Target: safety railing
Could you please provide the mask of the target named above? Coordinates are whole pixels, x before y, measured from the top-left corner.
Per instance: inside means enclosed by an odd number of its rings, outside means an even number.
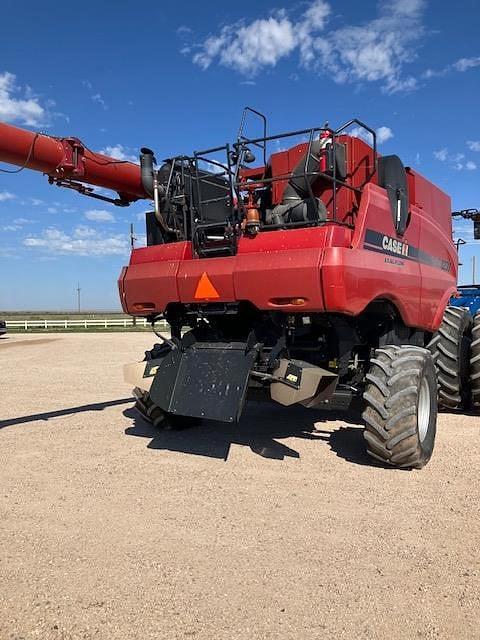
[[[235,203],[243,202],[246,191],[280,182],[301,179],[307,187],[309,199],[314,203],[315,197],[311,186],[312,178],[321,177],[331,184],[333,201],[330,221],[338,222],[337,215],[337,190],[342,187],[355,192],[360,192],[376,173],[378,166],[377,141],[376,131],[357,119],[351,119],[336,130],[332,129],[328,125],[287,132],[275,135],[249,138],[243,134],[245,116],[243,117],[238,141],[232,145],[225,145],[196,152],[192,158],[195,168],[195,180],[197,191],[197,210],[192,215],[191,225],[193,229],[204,224],[203,210],[205,205],[224,200],[229,211],[229,220],[233,223],[235,216]],[[250,151],[249,146],[260,147],[265,158],[268,144],[285,142],[294,139],[301,139],[306,148],[304,166],[297,174],[291,171],[270,177],[264,176],[245,182],[241,175],[246,157]],[[343,178],[337,174],[336,150],[341,144],[338,139],[349,132],[353,127],[369,136],[372,149],[368,165],[368,171],[363,182],[354,186],[349,178]],[[208,183],[211,176],[202,176],[199,170],[199,162],[208,163],[220,171],[219,175],[225,178],[225,193],[211,200],[202,199],[202,182]],[[332,155],[332,168],[327,172],[310,168],[312,161],[319,163],[320,159],[313,152],[314,141],[328,134]],[[282,224],[282,228],[300,225],[294,222]],[[226,158],[223,162],[216,159],[219,154]],[[269,230],[274,229],[273,224],[264,227]],[[305,222],[301,222],[300,226],[307,226]],[[320,224],[315,221],[309,224]],[[264,128],[266,134],[266,121]]]

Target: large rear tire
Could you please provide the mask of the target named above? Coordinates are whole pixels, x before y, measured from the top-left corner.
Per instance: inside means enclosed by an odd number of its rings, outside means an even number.
[[[472,404],[475,409],[480,409],[480,312],[478,312],[473,319],[472,338],[471,348],[470,371],[470,375],[472,398]]]
[[[368,454],[382,463],[401,468],[422,468],[429,460],[433,452],[436,432],[437,410],[437,386],[435,368],[431,354],[426,348],[407,346],[386,346],[376,350],[367,378],[368,383],[364,394],[365,408],[363,415],[366,424],[364,434]]]
[[[470,383],[469,379],[470,359],[471,327],[471,317],[466,309],[450,306],[446,308],[442,323],[440,327],[427,347],[432,354],[437,372],[438,388],[438,401],[440,406],[449,409],[460,409],[468,407],[470,400]]]

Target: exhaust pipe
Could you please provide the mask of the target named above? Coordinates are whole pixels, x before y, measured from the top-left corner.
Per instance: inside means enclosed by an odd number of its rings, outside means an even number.
[[[169,233],[176,233],[174,229],[170,228],[166,222],[161,212],[160,205],[160,199],[164,194],[164,187],[158,183],[158,175],[153,166],[156,161],[154,157],[153,151],[148,148],[141,148],[140,153],[140,157],[141,177],[142,185],[145,191],[154,201],[154,215],[164,232]]]
[[[154,197],[154,169],[153,167],[155,160],[153,151],[148,148],[143,147],[140,151],[140,157],[141,177],[142,185],[146,193],[152,198]]]

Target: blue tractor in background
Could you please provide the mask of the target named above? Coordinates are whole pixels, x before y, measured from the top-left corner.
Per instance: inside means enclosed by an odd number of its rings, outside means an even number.
[[[473,285],[462,285],[458,287],[457,294],[450,300],[450,307],[462,307],[468,310],[471,315],[470,327],[469,328],[470,334],[465,337],[470,343],[470,357],[469,368],[471,403],[472,407],[476,408],[480,408],[480,285],[471,284]],[[453,217],[461,218],[472,221],[474,226],[474,240],[480,240],[480,209],[465,209],[465,210],[453,212]],[[444,330],[447,335],[447,342],[452,340],[452,337],[448,335],[448,330]]]
[[[457,296],[453,297],[450,302],[450,306],[462,307],[467,308],[473,317],[480,309],[480,285],[462,285],[458,287],[458,292]]]
[[[457,295],[452,298],[450,302],[450,306],[462,307],[467,308],[473,317],[480,309],[480,285],[473,284],[471,285],[459,285]],[[455,218],[461,218],[472,221],[474,226],[474,240],[480,240],[480,209],[475,209],[471,208],[453,212],[452,215]],[[459,240],[458,243],[464,243],[464,240]]]

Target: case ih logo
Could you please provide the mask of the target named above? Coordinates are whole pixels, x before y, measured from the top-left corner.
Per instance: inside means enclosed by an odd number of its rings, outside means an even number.
[[[409,257],[409,245],[388,236],[383,236],[382,245],[384,250],[395,254],[400,256]]]
[[[389,256],[401,258],[422,263],[445,271],[450,272],[452,267],[450,261],[427,253],[414,246],[384,234],[368,228],[366,231],[363,248],[367,250],[374,251]],[[398,266],[402,266],[402,261],[398,259]]]

